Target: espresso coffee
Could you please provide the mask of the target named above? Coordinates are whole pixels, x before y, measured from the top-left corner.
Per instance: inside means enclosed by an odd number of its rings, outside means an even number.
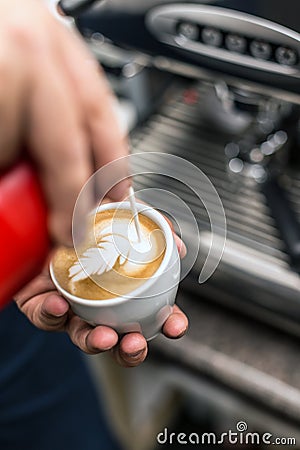
[[[63,247],[59,248],[53,259],[53,269],[57,280],[62,288],[74,295],[89,300],[103,300],[113,298],[127,294],[137,288],[154,275],[161,263],[165,254],[165,239],[164,234],[157,224],[143,213],[138,214],[141,231],[140,240],[137,235],[131,210],[125,209],[110,209],[99,212],[94,216],[89,224],[86,238],[80,249],[75,250]]]

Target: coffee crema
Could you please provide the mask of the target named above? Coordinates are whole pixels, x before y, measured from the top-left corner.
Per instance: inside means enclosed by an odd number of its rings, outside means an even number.
[[[127,294],[140,286],[148,279],[153,276],[161,264],[164,257],[166,244],[164,234],[158,225],[151,219],[142,213],[138,215],[143,239],[138,240],[131,211],[127,209],[110,209],[99,212],[93,216],[93,222],[89,224],[86,240],[78,251],[79,259],[74,249],[63,247],[59,248],[53,258],[53,269],[57,280],[61,287],[75,296],[90,300],[105,300]]]

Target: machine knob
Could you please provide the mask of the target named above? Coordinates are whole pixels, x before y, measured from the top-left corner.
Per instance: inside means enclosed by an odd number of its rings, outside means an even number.
[[[98,1],[96,0],[60,0],[58,4],[58,6],[63,14],[67,16],[70,16],[75,18],[77,17],[84,12],[95,3]]]
[[[225,42],[227,48],[231,51],[239,53],[244,53],[246,49],[247,43],[246,39],[243,37],[239,35],[232,34],[228,34],[226,37]]]
[[[219,47],[222,43],[223,38],[222,33],[218,30],[214,28],[210,27],[204,27],[201,34],[202,40],[205,44],[210,45],[215,47]]]
[[[181,22],[178,26],[178,34],[190,40],[197,40],[199,36],[199,30],[198,26],[192,23],[188,22]]]
[[[251,54],[256,58],[266,60],[270,59],[272,52],[272,48],[270,44],[266,42],[255,40],[251,42],[250,47]]]
[[[298,59],[296,51],[290,48],[281,46],[279,47],[278,47],[275,53],[276,59],[279,63],[283,65],[292,66],[296,64]]]

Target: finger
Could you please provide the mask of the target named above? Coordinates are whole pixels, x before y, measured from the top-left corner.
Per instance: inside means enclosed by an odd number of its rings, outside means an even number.
[[[128,155],[128,145],[127,140],[123,135],[116,112],[116,100],[98,63],[91,54],[78,36],[68,30],[60,29],[60,34],[64,41],[64,46],[60,48],[62,63],[68,74],[71,82],[81,102],[86,123],[90,136],[94,154],[96,169],[115,160]],[[131,181],[127,178],[116,186],[113,190],[109,192],[109,196],[114,200],[120,200],[125,196]],[[118,176],[114,175],[115,177],[120,179],[128,176],[126,163],[122,162],[118,167]]]
[[[64,298],[63,298],[55,293],[50,294],[46,294],[37,296],[32,302],[27,304],[30,309],[26,315],[32,318],[32,321],[38,328],[49,331],[63,331],[66,323],[68,319],[69,305]],[[25,309],[26,312],[26,306]]]
[[[186,256],[187,252],[187,249],[184,243],[180,238],[174,231],[173,233],[174,239],[177,247],[180,258],[182,259]]]
[[[31,68],[31,56],[41,44],[45,37],[48,38],[48,34],[44,30],[46,24],[45,20],[49,15],[45,7],[35,2],[26,2],[26,8],[20,9],[20,3],[16,0],[7,2],[0,2],[1,11],[0,16],[2,20],[0,34],[1,45],[0,60],[0,96],[1,100],[0,105],[0,166],[3,167],[13,163],[23,150],[22,146],[26,128],[26,120],[28,116],[27,105],[31,90],[30,86]],[[36,26],[31,27],[32,18],[38,16],[41,22],[35,21]]]
[[[181,337],[187,332],[188,326],[188,320],[185,314],[181,311],[177,305],[176,304],[173,308],[173,312],[168,318],[165,323],[163,327],[163,332],[165,336],[172,339],[176,339]]]
[[[19,308],[28,318],[34,325],[41,329],[56,331],[63,330],[68,316],[69,306],[65,299],[58,295],[53,284],[49,278],[42,274],[37,277],[33,280],[24,288],[15,295],[15,300]]]
[[[103,352],[109,350],[117,344],[118,340],[118,336],[116,332],[112,329],[105,326],[101,326],[93,327],[74,314],[70,319],[67,325],[66,329],[73,343],[83,351],[88,354],[95,354]]]
[[[0,168],[5,168],[12,164],[16,159],[20,152],[21,148],[20,142],[23,129],[25,96],[28,79],[27,72],[23,59],[17,50],[11,45],[8,39],[5,45],[1,47],[0,60]]]
[[[80,107],[65,76],[47,55],[49,59],[40,57],[35,69],[35,77],[31,95],[28,134],[31,151],[39,167],[40,176],[49,205],[50,211],[50,231],[57,242],[71,244],[71,224],[72,214],[76,199],[81,188],[92,172],[91,153],[81,118]]]
[[[181,259],[182,259],[186,256],[187,252],[187,249],[184,243],[179,236],[175,233],[173,224],[171,220],[167,217],[164,215],[165,220],[167,221],[173,233],[174,238],[179,254]]]
[[[45,299],[42,304],[41,308],[41,312],[44,317],[49,317],[50,319],[54,318],[55,319],[60,319],[68,313],[69,309],[69,305],[67,301],[61,296],[56,294],[49,294]]]
[[[142,363],[145,359],[147,355],[148,350],[147,343],[144,337],[139,333],[129,333],[124,336],[121,340],[119,345],[112,350],[112,354],[115,359],[121,366],[126,367],[135,367]]]
[[[13,297],[21,310],[27,303],[33,299],[38,295],[43,294],[48,294],[49,292],[56,291],[55,287],[50,277],[48,270],[44,269],[44,271],[32,280]]]

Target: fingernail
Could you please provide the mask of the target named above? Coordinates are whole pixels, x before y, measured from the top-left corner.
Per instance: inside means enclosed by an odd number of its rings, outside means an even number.
[[[173,335],[168,334],[170,333],[164,333],[167,338],[175,340],[178,339],[182,338],[187,332],[188,330],[188,326],[185,328],[175,336]]]
[[[137,359],[141,356],[142,356],[146,349],[145,348],[143,349],[133,353],[127,353],[123,352],[123,354],[126,358]]]
[[[188,329],[188,327],[187,327],[177,335],[177,339],[178,339],[184,336],[186,333]]]
[[[67,314],[68,311],[65,311],[65,312],[58,314],[53,315],[54,317],[59,318],[60,318]]]

